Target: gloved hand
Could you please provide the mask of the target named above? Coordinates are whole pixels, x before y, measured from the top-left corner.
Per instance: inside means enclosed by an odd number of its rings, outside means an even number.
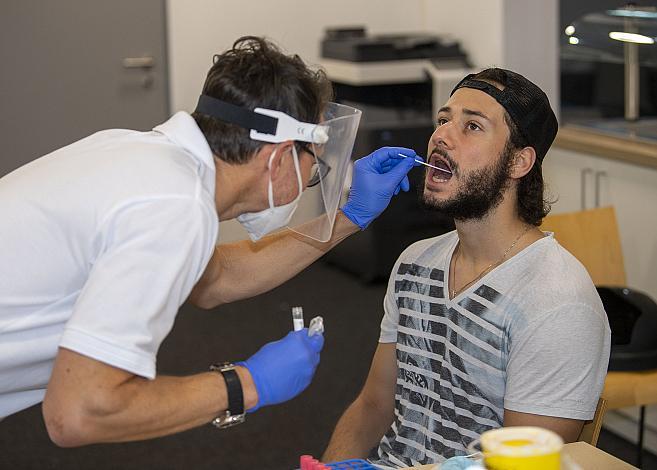
[[[414,150],[400,147],[384,147],[358,160],[354,163],[352,184],[347,201],[341,211],[355,224],[364,230],[387,207],[393,195],[398,194],[400,190],[407,192],[411,188],[407,174],[412,167],[421,165],[414,159],[418,156]],[[412,158],[402,158],[399,153],[406,155]]]
[[[237,364],[247,368],[252,376],[258,396],[257,406],[246,411],[253,412],[264,406],[282,403],[295,397],[308,387],[313,377],[320,358],[320,352],[324,343],[323,335],[319,334],[308,337],[308,328],[297,331],[292,331],[280,340],[268,343],[247,360]]]

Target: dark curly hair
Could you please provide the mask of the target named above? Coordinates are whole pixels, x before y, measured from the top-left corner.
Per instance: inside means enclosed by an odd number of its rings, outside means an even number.
[[[517,197],[518,215],[526,223],[536,226],[540,226],[544,217],[550,212],[552,202],[546,198],[541,164],[537,159],[529,172],[518,181],[517,190]],[[527,141],[509,115],[505,109],[504,118],[510,132],[506,147],[516,151],[529,146]],[[504,86],[503,70],[491,68],[476,74],[473,79],[486,81],[496,86]]]
[[[263,38],[251,36],[245,36],[236,40],[232,48],[219,55],[214,55],[214,62],[208,73],[201,93],[252,110],[259,107],[281,111],[303,122],[318,122],[323,109],[333,96],[332,85],[322,70],[314,71],[308,68],[298,55],[286,55],[273,43]],[[212,151],[216,157],[229,163],[237,164],[246,163],[265,143],[249,139],[249,130],[233,124],[227,123],[195,111],[192,115],[205,137]]]

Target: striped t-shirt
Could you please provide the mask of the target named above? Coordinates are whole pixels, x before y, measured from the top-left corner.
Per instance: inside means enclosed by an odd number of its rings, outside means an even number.
[[[456,455],[465,455],[467,445],[485,431],[503,425],[504,409],[528,413],[584,420],[592,418],[604,381],[609,356],[610,332],[603,306],[588,274],[581,264],[548,234],[496,268],[451,300],[447,297],[449,264],[458,239],[455,231],[441,236],[415,243],[401,255],[391,275],[385,300],[380,343],[395,342],[398,371],[395,398],[395,420],[378,447],[378,464],[401,467],[438,462]]]

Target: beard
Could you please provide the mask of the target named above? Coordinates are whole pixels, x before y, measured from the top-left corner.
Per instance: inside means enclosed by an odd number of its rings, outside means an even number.
[[[464,175],[459,189],[453,198],[445,200],[435,200],[432,194],[425,194],[424,183],[429,169],[425,169],[425,177],[421,180],[418,192],[421,206],[425,209],[434,212],[439,212],[460,221],[482,218],[501,203],[509,183],[508,175],[514,149],[507,143],[496,162],[485,168],[474,171]],[[455,176],[461,176],[458,166],[447,153],[441,150],[433,150],[444,157],[450,164]]]

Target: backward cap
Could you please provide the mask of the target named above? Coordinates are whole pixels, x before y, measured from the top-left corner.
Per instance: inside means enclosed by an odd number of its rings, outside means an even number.
[[[469,74],[457,84],[450,94],[451,95],[460,88],[472,88],[485,92],[496,100],[507,112],[529,146],[535,149],[540,164],[556,137],[558,127],[558,123],[547,96],[538,86],[520,74],[509,70],[497,68],[490,68],[476,74]],[[495,82],[502,86],[502,90],[487,82]]]

